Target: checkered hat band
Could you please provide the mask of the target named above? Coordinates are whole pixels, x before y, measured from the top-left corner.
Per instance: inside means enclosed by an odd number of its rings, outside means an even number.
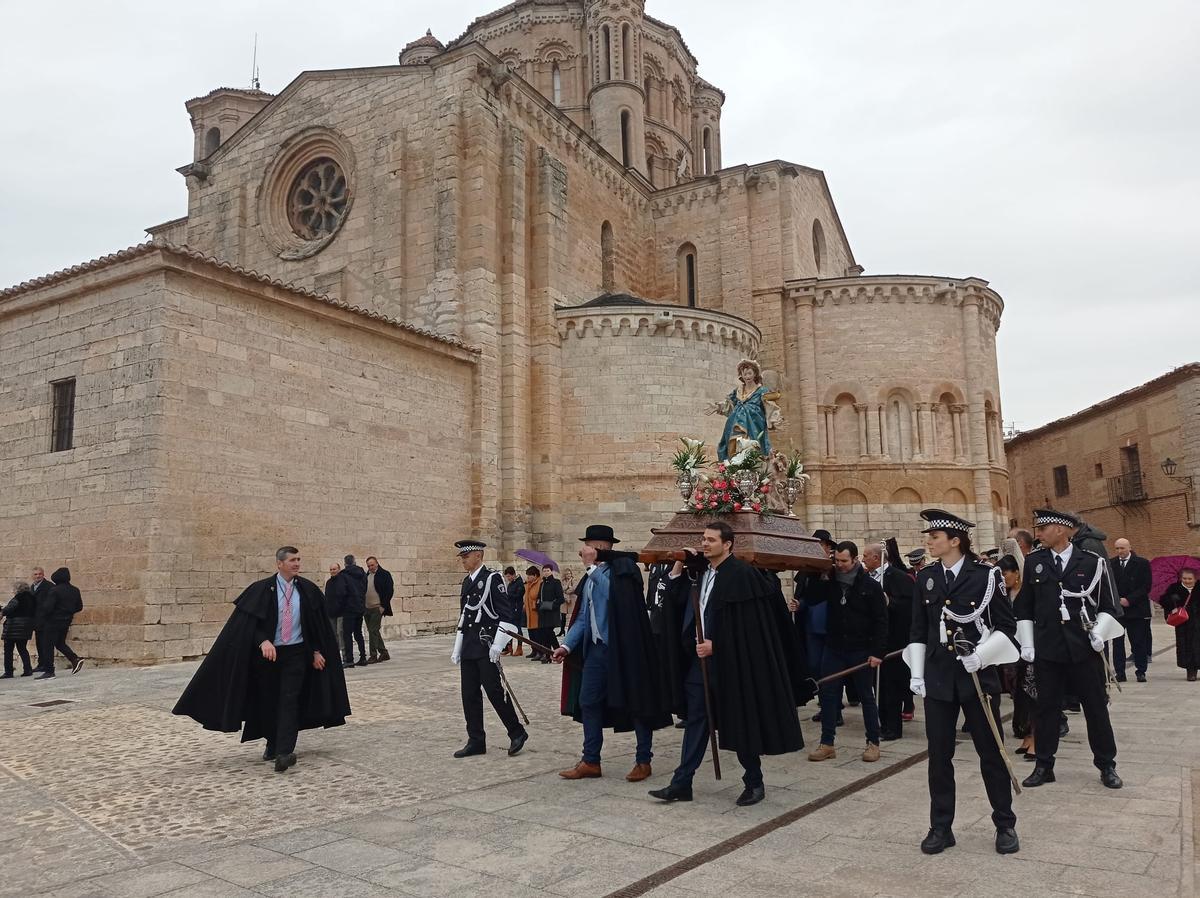
[[[936,519],[928,522],[927,530],[949,529],[966,531],[968,528],[964,522],[956,520],[946,519]]]
[[[1040,526],[1053,524],[1057,524],[1069,527],[1077,527],[1076,522],[1064,517],[1057,515],[1045,515],[1036,517],[1034,522],[1035,526]]]
[[[478,551],[484,551],[484,546],[477,544],[467,544],[460,547],[458,554],[463,555]]]

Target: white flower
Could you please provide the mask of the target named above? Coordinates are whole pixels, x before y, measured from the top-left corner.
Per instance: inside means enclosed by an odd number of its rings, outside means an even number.
[[[694,451],[702,447],[705,443],[701,440],[698,440],[686,438],[680,438],[689,451]]]

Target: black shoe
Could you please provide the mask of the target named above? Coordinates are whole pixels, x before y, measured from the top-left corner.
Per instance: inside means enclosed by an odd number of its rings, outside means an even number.
[[[32,669],[26,669],[21,675],[21,677],[28,677],[33,676],[34,672]]]
[[[1119,789],[1123,787],[1123,782],[1116,772],[1115,767],[1108,767],[1101,771],[1100,776],[1100,780],[1105,787],[1112,789]]]
[[[288,769],[296,764],[297,760],[295,752],[285,754],[276,756],[274,762],[274,766],[275,772],[280,773],[284,772]]]
[[[379,662],[379,659],[377,655],[372,655],[367,659],[366,664],[375,664]]]
[[[9,678],[14,678],[14,672],[10,671],[6,671],[4,674],[0,675],[0,679]]]
[[[486,754],[486,745],[470,742],[468,742],[464,747],[453,754],[453,758],[463,758],[478,755]]]
[[[380,663],[385,662],[390,660],[390,654],[385,650],[380,652],[378,659]]]
[[[1081,713],[1081,707],[1080,702],[1076,701],[1066,705],[1065,710],[1072,713]]]
[[[1116,682],[1122,682],[1122,683],[1127,681],[1127,675],[1119,675],[1115,677]]]
[[[693,795],[691,786],[678,786],[670,783],[667,787],[655,790],[651,790],[647,793],[652,797],[668,802],[681,801],[693,801]]]
[[[1027,749],[1023,744],[1013,751],[1016,755],[1027,756]]]
[[[365,657],[360,657],[358,663],[357,661],[357,666],[367,666],[368,662]]]
[[[1009,827],[997,828],[995,840],[995,848],[997,853],[1002,854],[1012,854],[1019,851],[1019,841],[1016,833],[1014,829]]]
[[[885,731],[881,731],[880,736],[880,741],[895,741],[902,738],[902,734]]]
[[[262,760],[267,761],[272,761],[276,759],[276,753],[273,746],[267,745],[262,756]]]
[[[1065,717],[1060,720],[1059,729],[1059,735],[1060,739],[1069,734],[1070,730],[1069,724]]]
[[[343,660],[342,665],[344,670],[345,669],[353,668],[355,665],[352,659],[350,660]]]
[[[72,663],[71,669],[73,674],[77,674],[83,667],[84,663],[83,659],[77,657]]]
[[[746,786],[740,796],[736,799],[735,804],[742,807],[750,806],[761,802],[765,796],[765,788],[761,785],[752,787]]]
[[[925,838],[920,845],[920,849],[923,853],[931,855],[943,852],[945,849],[956,845],[955,837],[950,829],[941,830],[936,828],[931,828]]]
[[[1031,774],[1022,781],[1022,786],[1028,788],[1035,788],[1047,783],[1054,783],[1056,779],[1053,769],[1047,768],[1040,766],[1036,766]]]
[[[42,681],[44,679],[55,678],[56,674],[52,671],[44,671],[38,675],[34,678]]]
[[[524,732],[511,739],[510,745],[507,751],[508,756],[514,756],[520,753],[528,739],[528,732]]]
[[[1145,672],[1138,672],[1136,675],[1136,681],[1139,683],[1143,683],[1147,682],[1147,678]]]

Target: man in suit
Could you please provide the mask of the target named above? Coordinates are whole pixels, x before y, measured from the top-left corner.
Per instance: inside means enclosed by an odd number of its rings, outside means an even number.
[[[509,756],[519,754],[528,739],[528,733],[519,721],[511,699],[502,685],[499,666],[500,656],[516,629],[516,610],[508,596],[501,575],[483,565],[486,543],[476,538],[455,542],[461,566],[466,573],[460,592],[460,615],[451,661],[460,668],[461,695],[468,739],[464,747],[454,753],[455,759],[486,754],[486,735],[484,727],[481,690],[485,693],[504,726],[510,739]]]
[[[1114,573],[1119,601],[1122,608],[1122,622],[1128,635],[1135,668],[1137,682],[1146,682],[1146,671],[1152,651],[1151,610],[1149,594],[1152,582],[1152,573],[1149,561],[1133,552],[1130,541],[1122,537],[1115,542],[1116,555],[1109,562]],[[1116,680],[1126,681],[1126,652],[1124,635],[1113,639],[1112,649]]]
[[[887,653],[904,649],[908,645],[911,626],[914,578],[909,572],[894,564],[884,564],[882,546],[869,544],[863,551],[863,566],[883,589],[887,606],[888,636],[885,648]],[[881,742],[901,739],[906,697],[910,698],[908,669],[900,657],[883,660],[879,673],[880,694],[878,698]]]
[[[242,727],[242,742],[266,738],[263,760],[274,761],[275,772],[284,772],[296,764],[295,748],[299,729],[340,726],[350,712],[343,671],[334,661],[338,647],[324,605],[323,595],[315,583],[297,575],[302,564],[297,548],[285,545],[276,551],[277,574],[250,585],[235,601],[235,609],[172,712],[192,717],[207,729],[231,733]]]
[[[344,558],[345,565],[341,575],[347,582],[346,606],[343,615],[343,648],[345,655],[343,666],[347,668],[355,666],[353,655],[354,642],[357,642],[359,657],[357,666],[367,666],[365,644],[362,629],[366,608],[367,574],[355,561],[353,554],[347,554]]]
[[[34,639],[38,654],[38,663],[32,672],[41,674],[48,669],[48,664],[53,662],[53,643],[47,653],[44,647],[45,636],[50,635],[51,625],[50,620],[53,611],[50,594],[54,585],[45,578],[44,570],[41,566],[33,567],[30,589],[35,598],[34,631]]]
[[[956,800],[953,760],[960,712],[964,715],[979,759],[980,770],[991,807],[997,853],[1008,854],[1019,851],[1009,774],[971,676],[975,674],[985,695],[999,694],[1001,686],[997,665],[1018,659],[1014,638],[1016,625],[1000,571],[981,562],[972,552],[969,532],[974,524],[939,508],[922,510],[928,553],[935,561],[916,574],[910,640],[903,657],[910,670],[910,691],[923,698],[928,742],[928,782],[930,797],[930,830],[920,846],[922,853],[937,854],[957,844],[952,829]]]
[[[1033,664],[1038,694],[1035,722],[1037,762],[1034,771],[1022,783],[1029,788],[1055,782],[1054,763],[1059,741],[1059,714],[1066,690],[1077,696],[1087,723],[1088,739],[1103,786],[1119,790],[1123,782],[1116,772],[1116,744],[1109,715],[1102,655],[1106,640],[1119,635],[1121,610],[1112,593],[1105,558],[1072,543],[1072,536],[1081,524],[1076,516],[1051,509],[1036,509],[1034,515],[1035,535],[1043,546],[1026,557],[1021,589],[1015,604],[1021,659]]]

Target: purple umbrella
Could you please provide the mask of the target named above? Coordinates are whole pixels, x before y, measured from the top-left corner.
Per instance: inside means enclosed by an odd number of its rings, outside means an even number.
[[[1179,573],[1183,568],[1189,567],[1200,572],[1200,559],[1185,555],[1175,555],[1158,557],[1151,560],[1152,582],[1151,597],[1156,603],[1160,600],[1163,593],[1167,588],[1178,581]]]
[[[559,572],[559,567],[555,561],[546,554],[532,549],[523,548],[514,552],[517,557],[535,564],[540,567],[549,566],[556,572]]]

